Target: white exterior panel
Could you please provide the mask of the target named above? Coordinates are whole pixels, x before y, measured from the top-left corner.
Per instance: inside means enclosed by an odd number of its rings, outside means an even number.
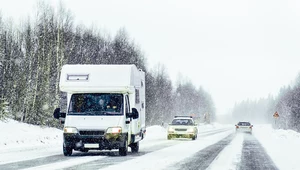
[[[64,92],[72,93],[83,92],[125,92],[130,90],[130,87],[138,87],[141,85],[140,80],[140,72],[135,65],[63,65],[60,78],[60,90]]]

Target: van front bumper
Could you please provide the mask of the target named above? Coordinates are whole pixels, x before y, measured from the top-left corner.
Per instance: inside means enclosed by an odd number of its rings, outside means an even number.
[[[64,133],[63,136],[64,142],[64,146],[72,148],[76,150],[83,150],[87,149],[104,150],[119,149],[120,147],[124,147],[125,142],[123,141],[127,140],[127,134],[125,133],[114,134],[94,135],[81,135],[78,133]],[[85,144],[87,144],[94,144],[92,148]]]

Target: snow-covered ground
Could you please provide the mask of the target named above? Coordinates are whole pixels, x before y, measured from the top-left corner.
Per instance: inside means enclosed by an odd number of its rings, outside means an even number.
[[[243,134],[237,134],[236,136],[228,146],[224,148],[224,149],[217,157],[208,168],[208,170],[222,170],[220,169],[229,170],[234,170],[238,168],[238,165],[241,160],[242,149],[243,145]]]
[[[254,136],[256,137],[265,149],[276,165],[279,169],[286,170],[284,169],[293,170],[299,170],[300,168],[300,156],[299,158],[300,150],[300,133],[298,133],[292,130],[285,130],[279,129],[275,130],[270,126],[272,125],[256,125],[255,128]]]
[[[279,129],[277,130],[273,129],[271,125],[254,125],[253,131],[252,135],[258,140],[278,168],[282,170],[300,170],[299,162],[299,158],[298,154],[300,153],[300,134],[292,130],[285,130]],[[208,169],[236,169],[241,159],[241,153],[243,142],[243,135],[237,134],[233,140],[220,154],[211,165]]]
[[[61,144],[62,138],[62,131],[58,129],[54,128],[43,127],[22,123],[9,119],[5,121],[0,121],[1,138],[0,143],[0,148],[2,151],[5,150],[26,149],[34,147],[46,146],[53,145]]]
[[[199,133],[204,134],[214,130],[227,128],[232,126],[232,130],[223,132],[217,134],[200,137],[195,141],[184,142],[180,141],[170,141],[166,140],[166,129],[160,126],[152,126],[147,128],[147,134],[146,139],[141,142],[140,147],[141,150],[157,145],[164,144],[168,142],[177,142],[176,145],[157,150],[124,162],[106,167],[105,169],[117,169],[131,164],[131,169],[165,169],[169,166],[190,156],[202,149],[219,141],[234,131],[234,125],[222,125],[217,123],[209,125],[199,124]],[[6,163],[48,156],[53,155],[62,154],[62,131],[54,128],[41,127],[22,123],[11,120],[4,121],[0,121],[1,136],[0,145],[0,165]],[[268,125],[254,125],[253,134],[263,146],[273,161],[279,169],[285,169],[294,170],[299,169],[299,159],[298,155],[300,152],[300,133],[290,130],[274,130]],[[236,169],[241,159],[241,152],[243,145],[243,135],[237,134],[231,142],[221,152],[210,165],[208,169]],[[69,159],[69,165],[64,165],[62,161],[50,167],[59,169],[68,166],[72,166]],[[73,160],[78,163],[79,158],[84,162],[102,158],[92,157],[78,158]]]
[[[23,123],[8,119],[8,120],[4,121],[0,121],[0,131],[1,135],[0,140],[0,164],[8,163],[18,161],[28,160],[36,158],[44,157],[54,155],[61,151],[62,137],[62,131],[55,128],[42,127]]]

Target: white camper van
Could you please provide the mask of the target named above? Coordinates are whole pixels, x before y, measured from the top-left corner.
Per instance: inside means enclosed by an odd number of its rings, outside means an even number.
[[[128,151],[128,145],[132,152],[138,152],[139,148],[139,143],[145,136],[146,131],[145,126],[145,74],[142,70],[138,70],[135,65],[64,65],[61,72],[60,82],[59,86],[60,90],[67,93],[67,109],[66,113],[61,113],[59,108],[55,109],[54,113],[54,117],[61,120],[64,124],[64,131],[63,152],[65,156],[70,156],[73,150],[77,150],[85,152],[89,150],[105,150],[118,149],[121,156],[126,156]]]

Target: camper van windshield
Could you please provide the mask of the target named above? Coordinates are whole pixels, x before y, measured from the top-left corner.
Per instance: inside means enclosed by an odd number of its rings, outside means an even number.
[[[123,95],[121,94],[93,93],[84,93],[82,94],[74,94],[72,95],[69,107],[68,114],[71,115],[122,115],[123,113]]]

